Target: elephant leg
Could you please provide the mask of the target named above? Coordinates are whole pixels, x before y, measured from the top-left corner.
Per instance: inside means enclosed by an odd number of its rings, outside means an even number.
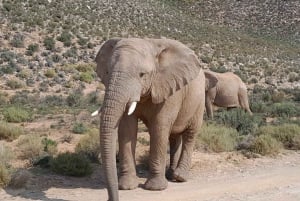
[[[182,141],[182,137],[181,135],[177,135],[173,136],[171,135],[169,139],[170,147],[170,165],[166,173],[166,176],[168,180],[173,180],[173,174],[178,165],[179,157],[180,159],[181,149]]]
[[[119,145],[119,157],[120,161],[119,174],[120,172],[119,179],[119,189],[126,190],[133,189],[137,187],[138,185],[138,179],[136,175],[135,162],[135,153],[137,137],[137,118],[133,115],[128,116],[127,114],[124,114],[120,122],[118,133]]]
[[[251,115],[252,115],[252,113],[249,106],[247,91],[245,89],[241,89],[243,90],[240,90],[238,95],[239,101],[239,103],[242,109],[243,109]]]
[[[209,97],[206,96],[205,105],[207,116],[212,119],[213,119],[213,109],[212,102]]]
[[[167,188],[167,181],[165,175],[166,159],[167,153],[168,139],[168,135],[170,126],[166,126],[166,124],[155,122],[154,126],[150,126],[149,130],[150,136],[150,147],[149,170],[149,175],[147,180],[145,183],[144,188],[150,190],[162,190]]]
[[[195,143],[195,139],[196,131],[190,130],[186,130],[182,135],[182,149],[181,154],[178,165],[174,172],[173,173],[173,180],[180,182],[184,182],[187,181],[188,173],[191,165],[191,161],[193,149]]]

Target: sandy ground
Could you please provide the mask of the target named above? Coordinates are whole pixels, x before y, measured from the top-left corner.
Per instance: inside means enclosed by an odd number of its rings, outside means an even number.
[[[184,183],[175,183],[169,182],[168,188],[163,191],[148,191],[140,187],[134,190],[128,191],[120,191],[120,201],[221,201],[300,201],[300,152],[287,151],[275,158],[264,157],[253,159],[247,159],[241,155],[236,153],[230,153],[214,154],[195,152],[193,158],[193,166],[191,172],[191,177],[189,181]],[[40,169],[31,169],[32,177],[24,189],[0,189],[0,201],[27,201],[32,200],[55,201],[107,201],[107,195],[100,166],[95,166],[95,171],[91,176],[83,178],[64,177],[50,173]],[[139,173],[141,187],[145,180],[146,171],[140,170]]]

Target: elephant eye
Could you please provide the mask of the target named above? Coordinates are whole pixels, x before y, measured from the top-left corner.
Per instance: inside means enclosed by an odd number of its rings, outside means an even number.
[[[146,73],[139,73],[139,76],[142,78],[145,74]]]

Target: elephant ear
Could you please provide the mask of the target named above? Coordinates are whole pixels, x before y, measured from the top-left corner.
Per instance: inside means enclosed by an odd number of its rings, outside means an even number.
[[[153,80],[152,85],[151,92],[152,102],[156,104],[161,103],[178,90],[182,88],[198,76],[200,69],[200,64],[193,51],[181,43],[172,40],[168,40],[158,44],[158,53],[156,57],[157,61],[156,71],[157,71]]]
[[[111,65],[111,59],[114,47],[121,39],[119,38],[113,38],[104,42],[101,46],[96,56],[95,60],[97,64],[97,68],[96,70],[97,74],[100,78],[102,83],[106,85],[107,77],[108,72]]]
[[[215,87],[218,81],[217,76],[212,72],[206,70],[204,71],[205,77],[205,91],[207,91],[207,90],[212,88]]]

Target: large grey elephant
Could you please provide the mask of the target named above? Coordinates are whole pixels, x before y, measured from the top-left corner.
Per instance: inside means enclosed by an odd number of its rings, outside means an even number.
[[[206,84],[205,90],[206,94],[205,102],[206,112],[209,117],[213,118],[213,105],[220,107],[232,108],[237,107],[241,107],[252,115],[249,105],[246,85],[238,76],[231,72],[221,73],[217,73],[209,70],[205,70]],[[214,80],[217,79],[217,82]]]
[[[114,201],[118,200],[118,189],[135,189],[138,185],[135,166],[135,154],[138,119],[142,120],[149,129],[150,139],[149,176],[144,185],[144,189],[155,190],[164,190],[167,186],[165,172],[168,142],[170,142],[170,167],[168,171],[169,178],[176,181],[186,181],[191,162],[191,158],[196,134],[202,123],[205,104],[205,76],[200,64],[193,51],[178,41],[167,39],[142,39],[134,38],[120,39],[116,38],[106,41],[100,49],[96,57],[97,69],[97,74],[105,85],[105,95],[100,117],[100,128],[101,156],[106,177],[109,200]],[[119,165],[119,181],[117,177],[115,150],[118,131],[120,167]]]

